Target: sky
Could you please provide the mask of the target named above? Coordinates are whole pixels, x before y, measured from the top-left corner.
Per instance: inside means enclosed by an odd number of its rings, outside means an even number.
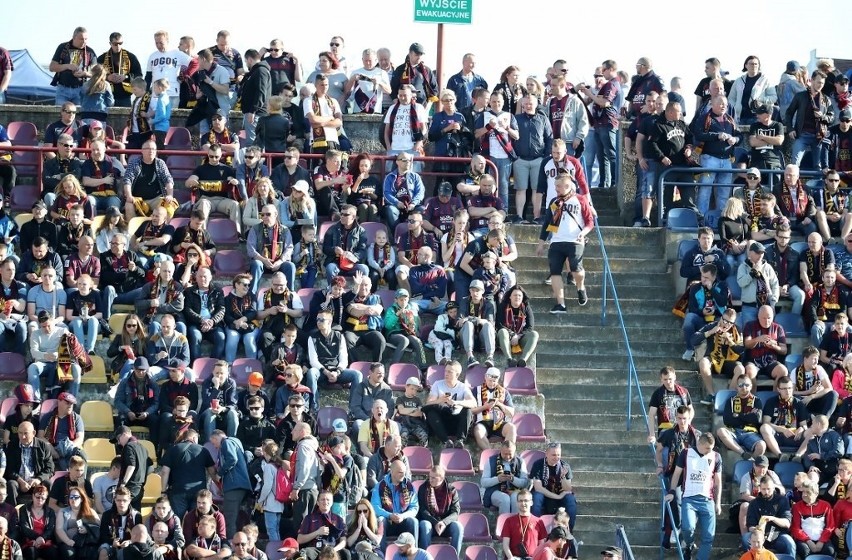
[[[806,64],[814,48],[820,56],[852,59],[848,27],[852,17],[852,2],[841,0],[714,0],[710,2],[679,1],[679,9],[670,9],[671,3],[584,2],[541,0],[533,4],[511,0],[472,0],[472,25],[445,25],[443,83],[461,68],[461,57],[469,51],[477,55],[477,71],[494,87],[506,65],[518,65],[522,79],[531,74],[542,78],[552,62],[560,57],[568,61],[570,81],[591,81],[594,68],[605,59],[613,59],[631,74],[640,55],[650,57],[657,73],[667,80],[676,75],[682,77],[687,100],[703,75],[704,59],[715,55],[734,78],[741,74],[745,56],[758,55],[764,70],[775,83],[790,59]],[[350,69],[360,67],[360,52],[365,48],[390,47],[395,65],[401,63],[412,41],[425,46],[425,63],[435,70],[437,25],[414,23],[414,0],[255,2],[256,10],[250,11],[239,2],[210,0],[187,2],[156,0],[102,4],[88,0],[62,5],[55,0],[8,0],[0,26],[0,45],[8,49],[28,48],[38,63],[47,66],[58,43],[69,40],[74,28],[81,24],[89,30],[89,44],[99,55],[108,48],[108,35],[115,30],[123,33],[125,46],[144,63],[154,49],[153,32],[161,28],[169,32],[175,49],[180,35],[193,35],[198,49],[213,45],[219,29],[231,31],[231,44],[242,52],[249,48],[260,48],[276,37],[283,39],[285,48],[297,55],[308,72],[333,35],[344,37]],[[650,6],[661,7],[660,15],[648,12]]]

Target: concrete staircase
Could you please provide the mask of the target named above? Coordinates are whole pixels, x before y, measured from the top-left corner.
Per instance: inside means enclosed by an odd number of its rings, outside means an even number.
[[[563,455],[573,467],[579,514],[574,532],[590,555],[613,542],[616,525],[624,525],[637,560],[659,557],[660,527],[660,493],[640,405],[634,387],[631,431],[626,430],[627,394],[627,355],[611,290],[607,295],[606,324],[601,324],[602,289],[604,264],[597,234],[592,234],[585,251],[586,285],[589,298],[588,306],[578,307],[574,286],[566,285],[567,315],[550,315],[551,289],[542,283],[546,275],[546,260],[523,256],[517,261],[518,279],[531,296],[536,314],[536,328],[541,336],[536,359],[539,390],[544,396],[547,439],[563,443]],[[703,432],[712,428],[711,408],[698,404],[702,389],[693,365],[682,361],[681,321],[671,314],[674,290],[665,257],[665,232],[661,229],[622,228],[613,193],[595,190],[593,196],[602,226],[602,233],[625,321],[645,403],[659,383],[658,370],[665,365],[675,366],[679,381],[690,390],[696,403],[695,425]],[[713,557],[719,559],[736,557],[737,538],[725,534],[728,491],[724,492],[723,515],[718,521]],[[539,228],[518,225],[511,230],[521,255],[533,255]]]

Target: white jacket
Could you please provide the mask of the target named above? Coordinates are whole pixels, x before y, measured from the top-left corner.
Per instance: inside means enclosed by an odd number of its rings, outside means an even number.
[[[769,80],[766,74],[761,74],[751,91],[750,101],[761,100],[770,106],[773,105],[777,98],[774,87],[770,85]],[[734,108],[736,122],[739,123],[741,116],[741,103],[745,85],[746,73],[735,80],[728,95],[729,104]]]

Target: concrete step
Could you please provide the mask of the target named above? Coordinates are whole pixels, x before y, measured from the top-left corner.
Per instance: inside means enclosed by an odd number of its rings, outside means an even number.
[[[548,326],[565,327],[580,325],[596,328],[601,328],[600,303],[592,308],[591,303],[583,307],[579,307],[574,299],[567,295],[566,300],[567,314],[550,314],[549,310],[552,306],[552,300],[546,309],[534,308],[536,328],[540,325]],[[628,329],[645,327],[678,329],[682,327],[683,321],[671,314],[670,309],[647,309],[642,312],[629,312],[622,310],[624,322]],[[606,328],[615,329],[619,324],[615,311],[608,304]],[[620,337],[620,333],[611,335]]]
[[[636,428],[628,432],[624,430],[624,425],[620,423],[605,429],[580,429],[567,427],[563,425],[546,422],[545,426],[548,437],[555,441],[571,444],[576,442],[595,441],[606,442],[607,445],[628,443],[639,444],[647,440],[647,433],[642,427],[642,421],[635,423]]]
[[[612,355],[604,354],[599,356],[589,355],[578,355],[572,359],[570,366],[571,372],[578,373],[588,368],[594,368],[626,371],[627,357],[623,355]],[[676,361],[680,363],[687,364],[672,356],[664,356],[652,352],[642,351],[633,353],[635,367],[640,371],[647,371],[658,370],[662,365]],[[566,366],[564,357],[543,354],[537,357],[537,366],[547,368],[557,368]],[[571,374],[566,374],[563,379],[571,379]],[[619,376],[614,376],[614,381]]]
[[[536,331],[538,332],[540,341],[554,340],[561,341],[568,341],[575,343],[588,340],[600,339],[601,332],[581,325],[559,326],[539,325],[538,317],[536,317]],[[637,346],[642,344],[675,338],[680,339],[681,330],[674,327],[644,327],[634,326],[627,329],[631,346]]]
[[[658,249],[652,245],[638,243],[634,244],[613,244],[605,242],[604,247],[609,258],[624,258],[629,257],[645,259],[656,261],[661,259]],[[521,241],[515,240],[519,255],[524,256],[534,256],[538,242],[536,241]],[[595,238],[594,242],[588,242],[584,249],[584,259],[602,256],[603,252],[597,239]]]
[[[614,340],[596,340],[589,335],[586,340],[577,340],[566,337],[561,340],[550,339],[540,340],[537,347],[537,358],[539,365],[543,355],[550,354],[574,355],[579,354],[584,355],[590,352],[598,354],[609,354],[616,353],[623,356],[627,345],[620,336]],[[683,341],[670,335],[656,342],[648,341],[641,342],[633,341],[630,346],[634,356],[640,355],[644,352],[659,356],[675,355],[678,351],[683,352]]]
[[[650,272],[655,273],[666,272],[668,264],[662,259],[650,260],[637,260],[627,257],[609,258],[611,269],[615,272],[626,272],[641,273]],[[521,270],[545,270],[547,265],[546,256],[538,257],[533,254],[531,255],[523,255],[514,261],[514,268]],[[586,270],[595,271],[599,271],[603,270],[603,259],[598,256],[591,256],[583,258],[583,265]]]
[[[661,256],[665,241],[665,230],[658,228],[642,228],[602,226],[600,230],[606,247],[613,246],[634,245],[643,244],[657,246]],[[517,242],[538,242],[540,233],[540,227],[531,225],[508,225],[508,231]],[[597,233],[593,232],[588,238],[588,245],[598,244]]]

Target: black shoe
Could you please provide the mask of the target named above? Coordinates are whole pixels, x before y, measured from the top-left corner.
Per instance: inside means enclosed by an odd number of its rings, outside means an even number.
[[[550,313],[551,314],[563,314],[567,313],[567,309],[565,305],[561,304],[556,304],[551,308]]]
[[[588,302],[588,298],[585,290],[578,290],[578,302],[580,306],[585,306]]]
[[[641,221],[641,227],[646,228],[647,228],[651,227],[651,223],[649,219],[647,218],[643,218]]]
[[[526,367],[527,364],[525,360],[522,359],[518,359],[517,362],[517,367]]]
[[[520,216],[515,215],[509,218],[509,222],[512,224],[522,224],[524,221],[522,217]]]

